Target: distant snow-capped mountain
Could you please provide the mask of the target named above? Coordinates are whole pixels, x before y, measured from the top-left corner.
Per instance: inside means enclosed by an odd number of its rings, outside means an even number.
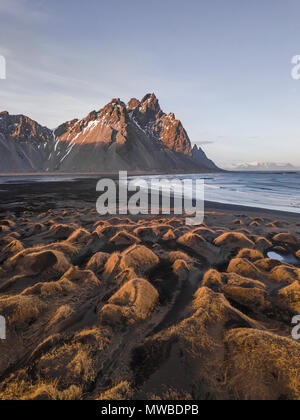
[[[276,170],[282,171],[286,171],[297,170],[297,168],[291,164],[289,163],[267,162],[260,162],[254,161],[256,162],[252,162],[233,164],[228,167],[228,169],[239,171],[278,171]]]

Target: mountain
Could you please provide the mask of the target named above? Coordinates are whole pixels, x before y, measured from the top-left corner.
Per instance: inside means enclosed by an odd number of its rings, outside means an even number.
[[[286,171],[297,170],[297,168],[291,164],[289,163],[285,163],[265,162],[252,162],[248,163],[243,163],[231,165],[228,169],[243,171]]]
[[[53,132],[45,127],[43,127],[36,122],[25,116],[21,115],[12,116],[6,111],[0,113],[0,170],[2,173],[11,172],[33,172],[43,170],[44,164],[50,153],[54,143]]]
[[[45,171],[50,172],[108,172],[122,170],[134,171],[169,172],[202,172],[219,170],[200,148],[192,147],[190,139],[181,122],[175,118],[174,113],[166,114],[161,110],[158,100],[154,94],[148,94],[140,101],[134,98],[130,100],[127,105],[119,99],[114,99],[102,109],[90,112],[86,117],[80,120],[76,119],[63,123],[54,132],[23,116],[11,116],[7,113],[0,114],[5,122],[0,126],[1,146],[6,152],[6,157],[0,160],[1,172]]]
[[[196,146],[198,145],[194,145],[192,152],[193,159],[200,163],[201,165],[204,161],[206,163],[204,164],[212,170],[219,170],[219,169],[212,160],[209,160],[206,155],[204,151],[199,147]]]

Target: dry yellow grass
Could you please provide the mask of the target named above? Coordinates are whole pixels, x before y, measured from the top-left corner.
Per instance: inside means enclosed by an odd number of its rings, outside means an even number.
[[[159,401],[192,401],[193,399],[192,395],[189,393],[182,391],[177,390],[174,388],[169,388],[164,391],[161,395],[150,395],[149,398],[150,400]]]
[[[110,254],[101,252],[98,252],[90,259],[86,266],[87,269],[90,270],[94,271],[95,273],[100,272],[104,269],[106,263],[110,257]]]
[[[63,305],[59,307],[49,322],[47,329],[51,328],[54,325],[60,322],[65,320],[71,316],[74,312],[74,309],[69,305]]]
[[[159,258],[148,248],[144,246],[140,245],[135,245],[122,253],[122,257],[120,263],[120,267],[122,271],[128,268],[132,268],[136,273],[138,275],[142,275],[151,269],[153,269],[159,262]]]
[[[157,304],[159,296],[157,291],[146,279],[136,279],[128,282],[117,292],[109,300],[108,304],[104,306],[100,313],[100,319],[102,323],[111,325],[126,324],[132,324],[138,321],[146,319]]]
[[[0,312],[6,319],[9,326],[17,328],[20,328],[27,325],[32,322],[37,320],[41,313],[46,309],[46,305],[36,296],[29,296],[20,295],[16,296],[8,297],[0,299]]]
[[[193,258],[191,257],[187,254],[181,251],[172,251],[168,253],[168,257],[167,258],[171,264],[174,264],[176,260],[183,260],[189,263],[193,262]]]
[[[227,347],[228,369],[227,380],[228,378],[228,385],[233,391],[233,397],[240,399],[253,399],[278,400],[283,399],[300,400],[300,344],[290,339],[278,336],[269,332],[247,329],[229,331],[225,337],[225,342]]]
[[[278,292],[278,296],[283,306],[294,313],[296,315],[300,314],[300,285],[298,281],[297,281],[292,284],[282,289]]]
[[[39,218],[32,210],[15,219],[14,231],[0,233],[1,260],[6,262],[0,269],[0,284],[4,294],[0,298],[0,312],[8,321],[8,339],[1,343],[0,374],[0,399],[69,400],[80,399],[121,400],[147,398],[168,400],[195,399],[300,399],[299,384],[299,344],[289,339],[292,315],[300,313],[300,270],[294,266],[264,258],[265,251],[273,246],[266,238],[260,237],[267,221],[257,219],[258,226],[251,225],[252,218],[237,215],[209,212],[205,225],[196,228],[184,226],[184,219],[163,217],[103,220],[97,221],[88,208],[76,211],[53,209]],[[271,236],[281,231],[273,226],[264,233]],[[232,225],[237,217],[244,222],[243,229]],[[97,251],[123,249],[130,245],[126,250],[109,254]],[[295,225],[289,224],[297,241],[299,236]],[[85,227],[94,225],[97,230],[91,234]],[[43,244],[24,249],[39,240]],[[44,244],[57,238],[64,241]],[[239,230],[228,233],[228,226]],[[200,283],[203,271],[211,267],[206,273]],[[36,232],[38,236],[30,237],[30,232]],[[9,257],[3,259],[4,249]],[[291,244],[294,251],[300,247]],[[196,284],[201,287],[194,293]]]
[[[262,280],[266,279],[267,276],[260,270],[251,262],[246,259],[242,258],[234,258],[236,259],[232,259],[228,267],[227,272],[230,273],[235,273],[244,277],[247,277],[256,280]]]
[[[173,271],[181,281],[187,281],[189,277],[189,274],[191,270],[191,267],[186,261],[182,260],[176,260],[173,265],[172,267]]]
[[[267,300],[267,295],[266,291],[259,288],[246,288],[234,286],[226,286],[224,289],[224,293],[226,297],[242,305],[252,309],[252,310],[256,310],[261,311],[266,310],[266,308],[270,307],[270,303]]]
[[[132,399],[134,392],[129,382],[125,381],[123,381],[118,384],[110,389],[100,394],[101,395],[95,399],[98,400],[104,400],[108,401],[113,400],[123,401]]]
[[[86,245],[91,239],[92,237],[91,233],[87,230],[82,228],[79,228],[70,235],[67,240],[69,243],[74,244]]]
[[[23,274],[32,275],[37,275],[44,272],[44,279],[50,278],[56,275],[63,274],[69,268],[70,264],[68,260],[62,252],[54,250],[33,250],[32,249],[30,253],[28,249],[19,253],[13,257],[6,262],[5,267],[9,270],[15,270]]]
[[[23,245],[19,240],[15,239],[10,242],[3,248],[1,252],[1,256],[6,259],[10,257],[12,257],[20,252],[22,252],[24,249]]]
[[[106,349],[110,342],[110,336],[108,330],[94,327],[93,329],[88,329],[78,332],[74,337],[71,342],[65,343],[58,347],[55,347],[41,356],[36,366],[37,371],[41,378],[53,378],[59,381],[59,387],[63,389],[71,385],[79,386],[84,388],[94,381],[102,367],[101,355],[102,351]]]
[[[274,268],[271,272],[270,277],[273,282],[280,284],[291,284],[295,281],[300,281],[300,269],[290,266],[291,267],[282,265]]]
[[[140,243],[141,241],[138,237],[129,233],[125,231],[120,231],[109,240],[109,244],[110,243],[116,246],[129,246],[131,245]]]
[[[221,247],[229,251],[239,250],[245,248],[254,248],[254,242],[250,240],[247,236],[242,233],[236,232],[227,232],[216,238],[214,242],[216,246]]]
[[[223,288],[224,284],[222,278],[222,276],[217,270],[213,269],[209,269],[204,275],[202,282],[202,286],[205,287],[209,288],[216,292],[221,292]]]
[[[264,256],[260,251],[252,249],[248,249],[246,248],[241,250],[240,250],[237,256],[237,258],[244,258],[252,262],[254,262],[256,261],[264,258]]]
[[[263,237],[257,237],[255,241],[255,245],[256,249],[260,250],[261,252],[265,252],[272,247],[272,244],[267,238]]]
[[[3,391],[0,392],[0,399],[3,400],[52,400],[61,401],[65,400],[67,401],[82,400],[82,387],[73,385],[63,390],[59,390],[58,385],[58,381],[46,381],[39,378],[36,382],[32,382],[25,374],[24,376],[27,379],[19,379],[16,381],[9,382],[5,387]]]
[[[176,242],[183,247],[190,249],[194,253],[201,257],[205,258],[208,262],[208,263],[212,265],[217,264],[223,262],[223,256],[221,250],[215,246],[206,241],[203,237],[195,233],[189,232],[181,236]]]
[[[269,272],[270,271],[274,268],[281,265],[282,264],[280,261],[272,259],[266,258],[265,258],[255,262],[255,266],[260,270]]]
[[[286,232],[288,233],[280,233],[274,236],[273,239],[274,242],[282,243],[290,245],[295,245],[299,244],[299,242],[295,236],[290,233]]]

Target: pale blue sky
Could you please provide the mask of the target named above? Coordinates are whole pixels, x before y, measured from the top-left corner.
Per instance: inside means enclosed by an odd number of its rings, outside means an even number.
[[[84,116],[93,109],[99,109],[116,96],[126,101],[133,97],[141,98],[146,93],[155,91],[165,112],[174,112],[183,123],[193,143],[202,144],[208,155],[221,165],[254,160],[288,162],[300,167],[300,82],[291,78],[291,58],[300,53],[300,0],[153,0],[149,1],[139,0],[115,1],[88,0],[0,0],[0,54],[5,56],[7,61],[7,80],[0,80],[0,108],[11,113],[23,113],[43,124],[53,128],[66,120]]]

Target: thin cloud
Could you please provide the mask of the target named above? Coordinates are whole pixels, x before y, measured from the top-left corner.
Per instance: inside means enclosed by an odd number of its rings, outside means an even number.
[[[32,20],[40,19],[46,16],[45,12],[41,10],[41,5],[42,7],[45,1],[39,0],[35,1],[34,9],[32,6],[32,2],[30,3],[26,0],[0,0],[0,13],[6,15],[12,16],[15,18],[24,20],[24,18]]]
[[[213,144],[216,142],[214,141],[203,141],[201,142],[197,142],[198,145],[206,145]]]

